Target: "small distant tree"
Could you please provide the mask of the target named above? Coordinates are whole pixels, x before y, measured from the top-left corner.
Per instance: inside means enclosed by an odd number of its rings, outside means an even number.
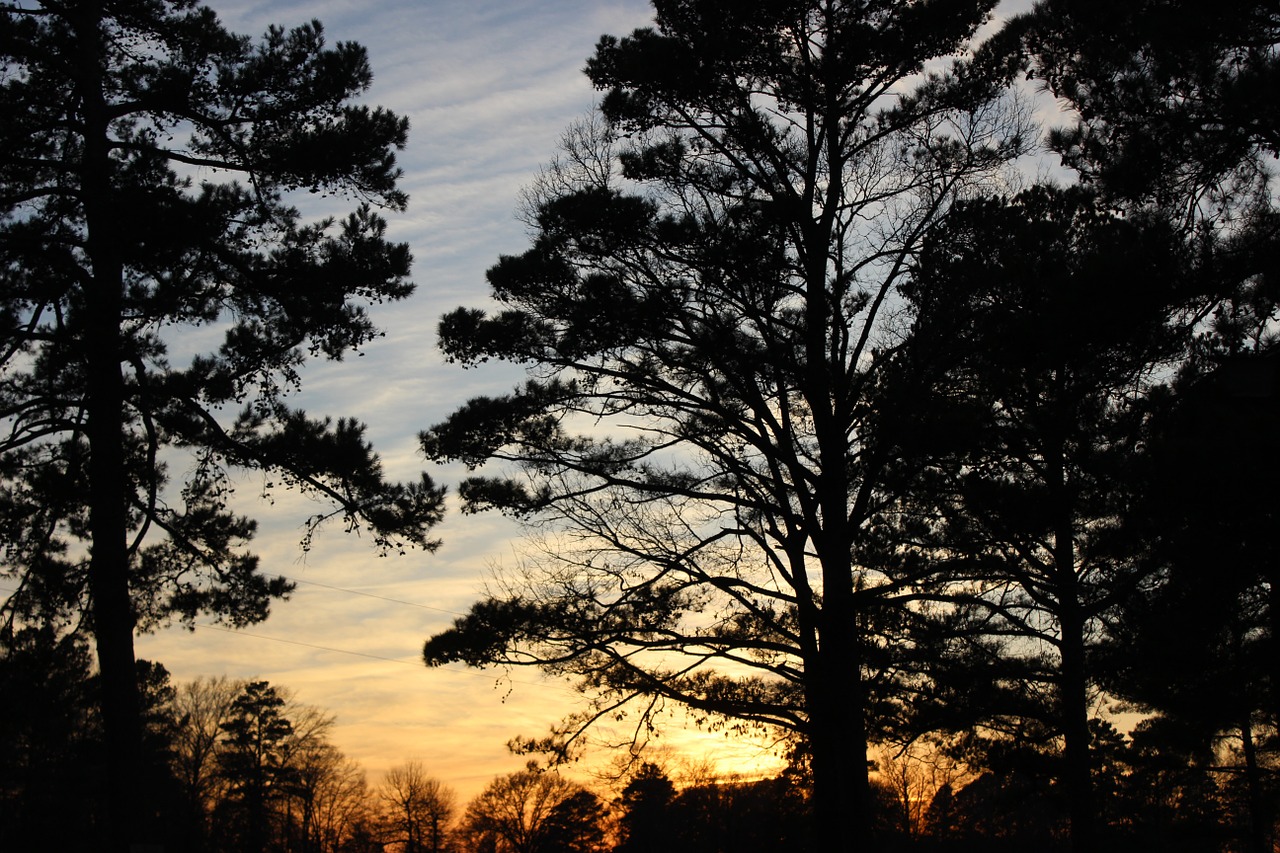
[[[245,685],[233,703],[229,719],[221,725],[224,733],[218,757],[219,770],[228,787],[221,826],[238,847],[248,853],[260,853],[265,850],[273,828],[273,806],[291,783],[295,769],[286,762],[287,750],[295,727],[284,714],[285,698],[266,681],[252,681]]]
[[[619,843],[616,849],[621,853],[667,853],[670,849],[674,834],[670,809],[676,794],[675,785],[661,768],[651,762],[643,762],[633,775],[615,804],[618,810]]]
[[[609,848],[605,844],[607,807],[593,792],[580,788],[567,796],[553,807],[545,822],[537,849],[546,853],[601,853]]]
[[[880,750],[876,763],[878,778],[885,790],[891,794],[894,808],[890,823],[894,830],[908,837],[915,837],[929,833],[929,808],[942,789],[952,790],[963,776],[959,763],[942,749],[927,743],[914,743],[902,748],[885,747]]]
[[[643,853],[650,850],[665,853],[734,853],[738,851],[801,850],[815,849],[808,790],[791,773],[777,778],[751,781],[717,779],[715,773],[696,767],[681,775],[683,784],[678,790],[666,774],[649,764],[644,764],[616,802],[619,840],[615,850],[621,853]]]
[[[552,771],[541,772],[532,766],[524,770],[497,778],[467,806],[459,832],[464,844],[473,850],[489,853],[591,853],[603,849],[603,808],[595,796],[584,788]]]
[[[335,853],[363,831],[374,832],[376,814],[363,769],[344,755],[329,739],[334,718],[321,709],[295,701],[288,690],[262,681],[243,682],[220,677],[198,679],[179,686],[169,709],[169,761],[178,791],[168,842],[189,853],[260,849],[306,850],[312,853]]]
[[[225,733],[224,724],[230,721],[237,697],[244,686],[243,682],[221,676],[213,678],[200,677],[180,685],[177,689],[173,706],[175,721],[171,757],[174,774],[178,783],[184,812],[178,819],[179,825],[178,838],[187,850],[202,850],[209,830],[209,816],[223,789],[225,779],[219,771],[218,751]]]
[[[454,791],[435,778],[429,777],[420,762],[410,761],[389,770],[378,790],[378,794],[386,809],[386,820],[391,830],[388,842],[404,853],[441,853],[449,848],[449,830],[455,808],[456,798]]]
[[[352,838],[361,824],[373,820],[373,804],[363,768],[332,744],[320,738],[314,738],[295,751],[292,759],[295,769],[288,815],[294,825],[290,835],[301,840],[301,849],[318,853],[339,853],[343,844]]]

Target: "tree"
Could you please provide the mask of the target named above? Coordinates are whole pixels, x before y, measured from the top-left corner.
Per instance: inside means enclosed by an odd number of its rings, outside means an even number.
[[[302,849],[319,853],[336,853],[357,832],[359,825],[373,821],[372,797],[367,785],[364,770],[354,761],[345,757],[338,748],[322,738],[310,738],[302,748],[296,751],[293,760],[297,770],[289,808],[290,816],[297,815],[297,835],[301,837]]]
[[[734,851],[760,851],[794,849],[822,849],[810,830],[810,813],[805,793],[795,785],[796,780],[780,777],[752,782],[714,780],[690,783],[681,789],[670,805],[668,817],[670,844],[662,849],[687,853],[730,853]]]
[[[273,829],[274,801],[282,797],[292,783],[296,768],[288,762],[289,743],[294,733],[293,722],[282,712],[287,701],[265,680],[246,683],[232,705],[230,718],[222,724],[224,734],[218,756],[220,773],[228,784],[228,794],[223,806],[227,812],[220,822],[231,835],[234,847],[253,853],[264,851]]]
[[[223,723],[216,753],[216,768],[223,787],[214,806],[215,835],[223,849],[254,851],[277,847],[292,849],[296,839],[309,848],[322,849],[325,843],[333,844],[358,816],[367,792],[362,773],[328,741],[334,718],[320,709],[293,701],[288,690],[277,688],[264,681],[250,681],[241,686]]]
[[[105,689],[103,707],[113,782],[114,847],[141,829],[130,799],[140,727],[132,639],[135,628],[206,611],[236,626],[257,621],[289,585],[258,574],[256,558],[245,549],[255,524],[229,509],[228,468],[263,469],[270,480],[316,492],[335,506],[307,520],[307,534],[335,514],[385,547],[430,546],[426,531],[439,517],[442,495],[427,479],[408,485],[387,484],[358,422],[312,418],[285,404],[308,357],[340,358],[377,334],[365,306],[410,295],[408,247],[390,243],[375,205],[402,210],[394,150],[404,145],[408,123],[392,113],[350,103],[372,80],[365,51],[351,42],[328,47],[316,21],[289,31],[273,27],[259,44],[225,31],[212,11],[189,0],[79,0],[71,3],[7,0],[0,7],[2,145],[11,154],[0,167],[0,274],[3,278],[0,410],[7,428],[0,444],[0,540],[6,572],[19,575],[22,591],[8,606],[27,606],[31,589],[59,607],[87,607]],[[362,202],[347,218],[304,224],[290,198],[297,189],[343,194]],[[194,352],[202,329],[223,338],[210,352]],[[169,470],[189,471],[182,482],[169,483]]]
[[[459,832],[471,850],[495,853],[547,853],[564,850],[568,853],[591,853],[602,848],[603,831],[600,822],[604,811],[592,793],[554,772],[541,772],[531,765],[528,769],[497,778],[467,806]]]
[[[95,707],[90,670],[91,655],[82,637],[61,635],[48,626],[0,632],[0,686],[11,705],[0,719],[0,820],[4,822],[6,845],[37,850],[42,845],[68,850],[90,850],[101,818],[100,775],[91,769],[101,762],[101,726]]]
[[[1129,471],[1131,503],[1122,534],[1145,547],[1145,593],[1109,619],[1111,632],[1110,687],[1145,706],[1182,707],[1171,726],[1203,730],[1202,713],[1194,708],[1196,666],[1170,665],[1174,648],[1158,645],[1170,618],[1182,617],[1179,644],[1215,660],[1214,675],[1241,674],[1241,647],[1257,639],[1273,571],[1268,542],[1277,509],[1275,497],[1256,485],[1268,480],[1270,454],[1261,449],[1275,425],[1274,348],[1280,315],[1274,268],[1279,232],[1271,172],[1280,144],[1280,127],[1267,104],[1280,70],[1280,17],[1274,4],[1245,0],[1214,6],[1180,0],[1152,0],[1114,9],[1101,4],[1043,1],[1008,29],[1032,76],[1074,108],[1077,121],[1049,140],[1088,185],[1134,220],[1149,216],[1152,207],[1193,234],[1199,283],[1181,309],[1197,325],[1168,373],[1176,377],[1144,442],[1147,459]],[[1246,685],[1275,677],[1274,663],[1270,677],[1257,670],[1218,696],[1248,754],[1256,692]],[[1187,465],[1211,443],[1221,443],[1221,460],[1210,466]],[[1192,577],[1213,565],[1212,591],[1187,597],[1189,590],[1205,585]],[[1160,670],[1180,673],[1176,684],[1162,685],[1147,677]],[[1242,635],[1241,621],[1258,620]]]
[[[1141,275],[1149,281],[1148,320],[1130,316],[1135,289],[1110,288],[1091,297],[1112,315],[1130,317],[1131,328],[1114,327],[1108,336],[1131,354],[1117,361],[1113,347],[1091,337],[1113,325],[1101,315],[1084,321],[1060,308],[1052,322],[1077,336],[1076,376],[1084,365],[1113,388],[1095,399],[1112,401],[1065,434],[1076,466],[1116,437],[1117,414],[1128,410],[1127,444],[1144,455],[1066,478],[1097,485],[1077,493],[1081,514],[1073,534],[1068,524],[1041,542],[1073,541],[1078,577],[1062,574],[1066,587],[1043,576],[1033,597],[1054,599],[1074,583],[1082,590],[1088,635],[1096,640],[1104,623],[1112,629],[1111,661],[1090,661],[1089,681],[1100,675],[1121,694],[1152,693],[1142,682],[1176,658],[1167,645],[1158,657],[1140,657],[1139,626],[1123,624],[1169,604],[1170,552],[1197,551],[1200,565],[1249,566],[1247,554],[1264,552],[1275,501],[1250,484],[1265,481],[1266,455],[1255,442],[1267,433],[1261,400],[1232,401],[1220,393],[1199,415],[1200,442],[1185,435],[1171,446],[1160,428],[1137,422],[1157,411],[1191,403],[1186,392],[1200,374],[1235,368],[1261,378],[1277,326],[1274,264],[1277,230],[1269,163],[1278,149],[1274,114],[1264,106],[1277,71],[1278,18],[1273,4],[1244,1],[1213,8],[1179,0],[1152,0],[1115,9],[1101,3],[1046,0],[1015,20],[993,44],[1075,109],[1075,125],[1050,134],[1050,143],[1101,199],[1135,225],[1161,220],[1184,229],[1186,247],[1170,251],[1180,265],[1157,272],[1117,264],[1103,275]],[[1010,471],[1001,465],[981,510],[983,531],[1033,517],[1050,504],[1014,488],[1002,500],[996,483]],[[1184,638],[1218,660],[1220,670],[1235,669],[1214,595],[1199,599],[1201,619],[1187,620]],[[1042,437],[1022,442],[1022,456],[1047,437],[1053,407],[1071,408],[1048,376],[1025,387],[1045,400],[1025,422]],[[1142,339],[1159,321],[1182,324],[1162,363],[1143,363]],[[1079,710],[1066,748],[1076,791],[1084,789],[1088,775],[1080,758],[1090,738]],[[1228,431],[1232,436],[1223,464],[1189,467],[1186,451]],[[973,281],[999,279],[1011,267],[996,248],[960,251],[977,262]],[[951,257],[934,283],[941,293],[970,275]],[[972,224],[999,243],[1017,231],[988,216]],[[1162,389],[1142,400],[1157,369],[1173,382],[1174,400]],[[965,311],[950,303],[938,312],[941,328],[952,329]],[[1134,381],[1107,381],[1104,374],[1127,361]],[[1056,335],[1035,331],[1033,348],[1045,351],[1058,343]],[[1013,324],[1036,329],[1038,314],[1026,305]],[[1024,246],[1007,256],[1019,265],[1037,254]],[[1068,673],[1051,665],[1046,674],[1063,689]],[[978,348],[1022,340],[997,333]],[[1014,560],[1028,560],[1030,539],[1024,538]],[[1049,657],[1067,654],[1065,633]],[[1073,794],[1074,824],[1086,821]],[[1244,743],[1249,724],[1235,713]],[[1087,654],[1076,653],[1082,662],[1099,651],[1091,641]],[[1197,672],[1182,659],[1171,670]],[[987,293],[981,300],[998,307],[1000,298]],[[1220,708],[1238,704],[1222,693]],[[1124,245],[1112,257],[1136,254]],[[1053,555],[1044,565],[1069,565]],[[1151,477],[1155,465],[1167,466],[1161,476]],[[1107,538],[1113,553],[1097,550]],[[1048,280],[1043,269],[1027,278]],[[934,259],[956,250],[942,246]],[[1018,412],[1006,398],[1005,412]]]
[[[224,732],[223,725],[230,720],[237,697],[245,687],[243,683],[222,677],[196,679],[179,686],[175,697],[173,712],[177,723],[173,734],[172,759],[174,774],[181,791],[180,798],[186,813],[180,817],[180,840],[184,850],[201,851],[209,833],[209,815],[220,792],[223,781],[218,769],[217,754]]]
[[[1077,122],[1050,135],[1051,143],[1080,174],[1115,198],[1171,206],[1190,216],[1212,215],[1243,203],[1266,202],[1267,160],[1280,153],[1280,123],[1266,105],[1280,73],[1280,15],[1273,4],[1256,0],[1232,0],[1211,6],[1191,0],[1146,0],[1118,9],[1106,3],[1040,0],[1031,11],[1011,21],[1006,37],[1023,60],[1030,75],[1075,107]]]
[[[1144,398],[1159,384],[1151,377],[1158,366],[1182,355],[1188,338],[1186,326],[1176,322],[1199,282],[1193,255],[1177,229],[1161,218],[1121,219],[1104,210],[1085,190],[1036,187],[1011,200],[989,199],[958,205],[932,234],[907,290],[916,322],[904,359],[932,380],[914,380],[919,387],[931,386],[932,423],[920,427],[936,453],[915,499],[917,513],[933,520],[921,545],[937,559],[956,566],[954,599],[978,606],[991,633],[1015,640],[1005,652],[1026,659],[1022,678],[1053,699],[1037,714],[1064,738],[1062,781],[1070,802],[1073,844],[1080,850],[1094,849],[1097,817],[1090,770],[1091,650],[1104,616],[1137,592],[1148,571],[1141,540],[1124,526],[1134,503],[1134,458],[1143,449]],[[1008,711],[991,707],[988,720]]]
[[[51,848],[70,851],[99,850],[109,802],[104,764],[105,744],[100,705],[101,681],[91,669],[92,656],[84,636],[64,633],[47,624],[16,629],[0,629],[0,689],[13,700],[0,724],[0,819],[5,824],[5,844],[18,850]],[[137,662],[143,732],[138,755],[140,793],[158,824],[167,824],[180,802],[168,762],[174,725],[172,713],[173,690],[164,666],[141,660]]]
[[[544,824],[537,850],[566,853],[602,853],[608,848],[605,842],[605,820],[608,809],[595,794],[581,787],[568,795],[553,807]]]
[[[919,837],[929,830],[928,812],[930,805],[944,787],[950,790],[959,780],[958,762],[937,744],[910,744],[899,750],[883,748],[877,760],[877,772],[880,783],[892,796],[893,807],[888,819],[894,830],[907,838]]]
[[[1151,715],[1146,744],[1170,743],[1174,757],[1193,756],[1193,767],[1224,766],[1243,784],[1229,786],[1246,791],[1243,822],[1250,824],[1249,850],[1270,847],[1276,808],[1266,753],[1275,751],[1274,732],[1280,716],[1280,670],[1275,659],[1280,626],[1280,591],[1269,531],[1274,528],[1280,506],[1267,486],[1280,471],[1266,447],[1280,424],[1280,359],[1272,343],[1235,339],[1242,329],[1234,322],[1218,322],[1213,333],[1200,336],[1150,432],[1148,459],[1141,471],[1141,522],[1131,527],[1148,541],[1146,555],[1156,581],[1143,597],[1131,601],[1109,621],[1102,662],[1109,692]],[[1208,448],[1214,451],[1213,465],[1186,465]],[[1239,744],[1234,750],[1215,749],[1223,740]]]
[[[655,764],[646,761],[641,763],[615,804],[619,811],[619,843],[615,849],[627,853],[660,853],[671,850],[676,828],[672,825],[671,805],[676,795],[675,786],[663,770]]]
[[[926,228],[957,198],[996,178],[1027,141],[1019,113],[978,78],[933,71],[966,49],[993,3],[667,0],[656,3],[658,27],[601,41],[586,71],[604,95],[603,122],[572,131],[563,156],[529,194],[534,243],[522,256],[502,258],[488,275],[500,312],[461,309],[441,321],[446,355],[471,365],[492,358],[531,365],[531,381],[508,397],[477,399],[423,435],[423,447],[432,459],[513,463],[515,469],[469,479],[459,487],[467,510],[496,508],[546,524],[553,533],[543,569],[496,592],[425,648],[427,662],[525,663],[579,676],[596,703],[542,745],[563,749],[590,722],[638,696],[649,709],[666,700],[735,724],[777,727],[810,742],[818,820],[833,849],[849,849],[871,831],[866,746],[893,691],[892,635],[910,615],[895,604],[928,569],[901,565],[875,538],[878,515],[893,501],[881,484],[885,437],[911,414],[872,405],[894,322],[897,288]]]
[[[268,849],[299,849],[321,853],[333,853],[375,823],[373,804],[363,770],[328,741],[334,718],[320,709],[294,701],[287,690],[260,681],[242,682],[222,678],[200,679],[180,685],[168,710],[172,723],[167,731],[173,774],[179,790],[171,818],[171,843],[188,852],[246,850],[262,844]]]
[[[388,810],[387,820],[395,832],[391,842],[400,844],[404,853],[440,853],[447,849],[448,828],[454,813],[456,794],[437,779],[427,776],[420,762],[411,761],[387,771],[379,792]]]
[[[1266,675],[1275,665],[1267,659],[1264,595],[1239,589],[1224,572],[1207,573],[1194,547],[1186,564],[1176,565],[1147,596],[1132,602],[1111,622],[1103,663],[1109,691],[1148,716],[1133,735],[1138,762],[1132,787],[1164,781],[1150,773],[1168,770],[1169,761],[1180,762],[1180,772],[1171,781],[1179,787],[1197,785],[1213,792],[1200,811],[1185,806],[1181,821],[1194,827],[1193,816],[1230,803],[1226,791],[1238,792],[1239,820],[1245,850],[1258,851],[1270,848],[1275,819],[1274,766],[1273,724],[1267,711],[1272,702]],[[1198,779],[1211,767],[1223,775],[1224,785],[1214,786]],[[1149,820],[1170,823],[1175,816],[1149,811]]]
[[[1187,729],[1181,722],[1167,717],[1155,716],[1139,723],[1130,734],[1129,771],[1123,781],[1122,798],[1117,805],[1124,810],[1124,821],[1135,839],[1148,848],[1190,851],[1227,848],[1227,824],[1221,787],[1215,779],[1215,757],[1211,748],[1194,733],[1189,738]]]

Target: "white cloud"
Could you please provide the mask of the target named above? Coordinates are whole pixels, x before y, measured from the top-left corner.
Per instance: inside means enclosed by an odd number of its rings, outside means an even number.
[[[436,349],[435,327],[441,314],[459,305],[486,305],[485,271],[501,253],[520,252],[528,242],[524,226],[514,218],[518,191],[552,155],[562,130],[586,111],[597,96],[580,71],[601,33],[625,34],[650,22],[651,9],[642,0],[564,0],[554,3],[483,0],[264,2],[212,0],[227,27],[257,36],[272,22],[290,26],[319,17],[331,42],[354,39],[368,46],[376,80],[367,98],[410,117],[410,145],[400,158],[412,204],[406,214],[389,214],[391,235],[412,245],[418,291],[410,300],[373,311],[387,335],[339,364],[311,364],[304,372],[304,391],[293,401],[313,415],[354,416],[368,423],[371,437],[391,476],[411,479],[424,466],[414,437],[474,394],[505,393],[521,378],[512,368],[469,371],[445,363]],[[366,539],[343,535],[338,524],[323,533],[305,559],[299,550],[300,522],[315,508],[304,496],[277,493],[271,506],[260,501],[261,479],[247,476],[240,486],[241,510],[261,521],[257,545],[264,571],[307,581],[261,625],[236,634],[200,626],[193,634],[175,628],[138,639],[138,655],[163,662],[180,681],[203,675],[258,677],[295,689],[298,699],[337,715],[336,744],[366,767],[374,784],[384,770],[414,756],[468,799],[495,775],[522,766],[503,746],[514,735],[536,736],[574,706],[574,694],[562,683],[546,685],[535,672],[515,672],[510,683],[496,683],[497,674],[456,668],[428,670],[418,663],[423,640],[471,605],[494,563],[511,562],[518,527],[501,517],[452,515],[437,531],[445,543],[438,553],[378,558]],[[672,735],[671,739],[724,746],[724,738]],[[455,482],[457,466],[434,472],[445,482]]]

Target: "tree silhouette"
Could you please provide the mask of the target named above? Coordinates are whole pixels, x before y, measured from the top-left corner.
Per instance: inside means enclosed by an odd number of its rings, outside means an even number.
[[[366,306],[410,294],[408,248],[385,240],[385,224],[370,205],[402,209],[394,151],[405,143],[407,122],[386,111],[350,103],[372,80],[364,50],[351,42],[327,48],[319,23],[269,31],[259,44],[225,31],[212,11],[185,0],[141,3],[3,3],[0,143],[10,154],[0,166],[1,410],[7,427],[0,445],[0,506],[5,572],[18,575],[24,592],[7,606],[26,607],[31,589],[63,607],[88,607],[105,690],[103,708],[115,796],[111,847],[122,848],[139,828],[132,800],[140,728],[132,639],[135,626],[207,612],[238,626],[262,619],[270,600],[289,591],[284,580],[263,578],[246,546],[255,525],[229,508],[228,468],[262,469],[274,482],[309,490],[334,502],[307,522],[308,533],[335,514],[387,547],[430,544],[425,531],[439,516],[441,495],[427,480],[404,487],[386,483],[358,422],[312,418],[285,405],[308,357],[340,358],[376,335]],[[362,203],[347,218],[304,224],[289,194],[302,189],[350,195]],[[168,483],[168,470],[189,471],[181,482]]]
[[[1280,471],[1266,448],[1280,423],[1280,362],[1273,347],[1252,353],[1254,342],[1229,341],[1239,330],[1231,323],[1220,323],[1216,335],[1201,336],[1195,357],[1184,368],[1150,432],[1148,463],[1142,470],[1141,516],[1130,530],[1147,541],[1147,557],[1157,582],[1110,620],[1103,664],[1109,692],[1155,715],[1147,742],[1156,746],[1164,736],[1176,755],[1189,755],[1201,767],[1221,764],[1239,770],[1243,820],[1250,828],[1250,850],[1267,848],[1277,808],[1266,760],[1279,714],[1276,651],[1280,625],[1276,565],[1270,539],[1280,507],[1267,486]],[[1213,447],[1213,464],[1186,464]],[[1229,750],[1214,749],[1223,738],[1236,746]]]
[[[761,851],[791,849],[815,849],[823,836],[811,834],[811,811],[806,793],[795,785],[796,780],[781,777],[752,782],[734,781],[717,781],[689,784],[680,790],[669,808],[670,849],[684,853],[729,853],[733,851]]]
[[[1132,732],[1128,761],[1129,769],[1124,779],[1119,807],[1124,809],[1124,822],[1136,840],[1150,848],[1185,851],[1224,849],[1228,842],[1228,822],[1222,789],[1214,777],[1215,758],[1213,748],[1179,720],[1157,715],[1138,724]]]
[[[603,832],[600,822],[603,816],[603,808],[589,791],[554,772],[541,772],[531,765],[528,769],[496,778],[467,806],[459,832],[468,849],[493,853],[547,853],[564,850],[568,853],[591,853],[602,848]]]
[[[672,803],[676,795],[675,786],[663,770],[650,762],[642,762],[622,792],[615,805],[620,809],[618,820],[620,838],[615,850],[621,853],[664,853],[671,850],[676,828],[672,823]]]
[[[368,788],[363,769],[324,737],[313,735],[302,742],[291,757],[296,773],[290,792],[291,798],[287,806],[291,824],[295,821],[301,849],[309,851],[338,851],[360,824],[373,821],[372,795]],[[294,849],[293,844],[286,841],[286,849]],[[294,833],[295,827],[290,825],[289,831]]]
[[[91,769],[101,761],[101,729],[90,674],[90,653],[83,639],[74,635],[60,635],[49,627],[33,627],[0,634],[0,688],[10,702],[0,718],[0,819],[5,827],[6,847],[38,849],[42,845],[71,850],[89,850],[102,809],[99,794],[101,777]]]
[[[580,789],[568,795],[553,807],[545,822],[537,849],[543,851],[556,851],[560,853],[602,853],[607,849],[604,822],[607,811],[605,806],[594,793],[585,789]]]
[[[212,807],[222,792],[225,782],[218,768],[218,750],[224,734],[223,724],[230,720],[238,696],[244,687],[243,683],[222,677],[197,679],[179,686],[174,697],[173,712],[176,722],[172,738],[171,759],[185,813],[179,817],[179,840],[185,850],[202,851],[209,834],[209,818]]]
[[[529,193],[534,244],[523,256],[502,258],[488,275],[500,312],[459,309],[441,322],[445,354],[470,365],[494,358],[532,366],[532,379],[510,396],[475,400],[423,435],[423,448],[434,459],[510,462],[514,467],[461,484],[466,509],[496,508],[545,523],[553,530],[546,564],[496,594],[426,646],[426,661],[530,664],[580,676],[596,703],[537,746],[563,750],[590,721],[639,696],[641,709],[668,699],[710,716],[789,730],[811,741],[817,811],[833,849],[847,849],[870,830],[866,748],[881,695],[893,692],[888,635],[905,618],[892,603],[925,568],[896,566],[874,539],[877,515],[891,499],[882,491],[880,435],[909,414],[871,405],[898,286],[927,226],[959,195],[992,178],[1025,144],[1024,126],[974,76],[917,75],[967,46],[992,4],[690,1],[656,3],[658,28],[602,40],[588,66],[605,122],[572,130],[563,156]]]
[[[230,718],[222,724],[224,735],[219,753],[219,767],[230,788],[227,806],[233,809],[234,818],[223,823],[232,828],[237,846],[249,853],[259,853],[265,849],[271,834],[272,803],[292,781],[295,770],[287,760],[288,741],[294,733],[294,725],[284,714],[285,699],[264,680],[246,683],[232,705]]]
[[[4,844],[15,849],[53,848],[70,851],[101,850],[102,832],[107,820],[109,778],[104,771],[105,740],[101,712],[101,680],[91,669],[91,655],[84,637],[44,626],[0,630],[0,688],[11,701],[0,723],[0,819],[5,824]],[[167,670],[157,663],[137,661],[143,731],[138,757],[140,792],[156,825],[177,824],[182,804],[169,763],[175,721],[170,713],[174,693]]]
[[[1273,268],[1280,236],[1270,166],[1280,148],[1280,127],[1268,105],[1279,68],[1280,17],[1274,4],[1241,0],[1213,7],[1176,0],[1158,0],[1109,10],[1100,3],[1062,3],[1047,0],[1011,26],[1032,74],[1074,107],[1079,121],[1050,137],[1054,148],[1102,195],[1136,219],[1153,206],[1194,231],[1202,282],[1187,314],[1205,319],[1180,363],[1177,379],[1144,441],[1149,453],[1130,487],[1136,497],[1124,534],[1144,543],[1150,583],[1112,619],[1109,652],[1104,663],[1109,689],[1166,717],[1152,731],[1182,731],[1177,754],[1188,755],[1186,732],[1233,731],[1241,749],[1254,826],[1253,847],[1261,847],[1260,774],[1251,754],[1265,694],[1280,672],[1255,645],[1280,625],[1266,599],[1276,588],[1267,530],[1274,528],[1278,502],[1260,485],[1273,477],[1272,455],[1262,449],[1276,425],[1275,343],[1279,313]],[[1218,450],[1209,464],[1191,464],[1212,447]],[[1158,765],[1154,749],[1148,745],[1146,763]]]
[[[436,779],[429,777],[419,762],[411,761],[388,770],[380,789],[380,795],[387,807],[387,819],[394,831],[394,841],[400,844],[404,853],[441,853],[448,848],[448,829],[453,817],[455,793]]]
[[[1142,399],[1156,384],[1150,377],[1156,365],[1180,354],[1188,336],[1174,322],[1197,282],[1190,252],[1177,229],[1156,217],[1143,221],[1114,218],[1083,191],[1037,187],[1009,201],[987,200],[958,205],[932,235],[908,289],[916,319],[907,356],[925,374],[934,369],[933,423],[921,426],[922,445],[940,450],[919,489],[917,513],[936,519],[922,546],[957,569],[953,580],[958,600],[984,611],[989,632],[1026,640],[1006,645],[1005,654],[1025,657],[1024,676],[1054,697],[1042,711],[1064,739],[1062,777],[1071,805],[1075,849],[1094,850],[1097,819],[1090,770],[1090,647],[1101,617],[1136,591],[1144,575],[1140,538],[1127,535],[1123,527],[1132,503],[1133,461],[1144,437]]]

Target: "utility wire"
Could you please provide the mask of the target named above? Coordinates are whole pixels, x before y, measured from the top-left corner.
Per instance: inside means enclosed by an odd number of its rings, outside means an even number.
[[[397,659],[378,655],[282,638],[252,633],[239,629],[233,629],[205,623],[192,623],[193,627],[210,629],[233,635],[282,643],[336,653],[362,657],[412,666],[421,669],[428,669],[425,665],[416,660]],[[520,685],[542,689],[552,688],[574,696],[580,695],[577,691],[551,682],[527,682],[506,677],[500,680],[513,685]],[[474,672],[469,668],[458,669],[447,667],[433,667],[448,672],[489,680],[493,677],[479,672]]]
[[[240,629],[234,629],[206,623],[192,623],[193,627],[218,631],[229,634],[254,638],[331,652],[368,658],[418,667],[423,666],[415,660],[397,659],[373,654],[326,646],[300,641],[251,633]]]
[[[419,608],[461,617],[467,615],[455,611],[365,592],[335,586],[314,581],[310,581],[290,576],[278,575],[291,582],[324,588],[335,591],[372,598],[380,600]]]
[[[375,594],[284,575],[277,575],[293,583],[319,587],[352,595],[356,595],[437,612],[464,618],[467,614],[447,609]],[[0,592],[15,593],[19,590],[0,587]]]
[[[213,630],[232,635],[286,644],[334,653],[354,656],[411,666],[416,668],[427,669],[419,660],[400,659],[346,649],[253,633],[240,629],[234,629],[207,623],[191,623],[192,627]],[[336,591],[375,598],[391,602],[461,616],[465,614],[411,602],[289,577],[285,576],[287,580],[322,587]],[[529,682],[508,678],[504,679],[507,683],[543,689],[551,687],[576,696],[578,692],[547,682]],[[438,667],[442,670],[488,680],[492,677],[479,672],[474,672],[467,668],[461,669]],[[0,592],[16,593],[18,589],[0,588]]]

